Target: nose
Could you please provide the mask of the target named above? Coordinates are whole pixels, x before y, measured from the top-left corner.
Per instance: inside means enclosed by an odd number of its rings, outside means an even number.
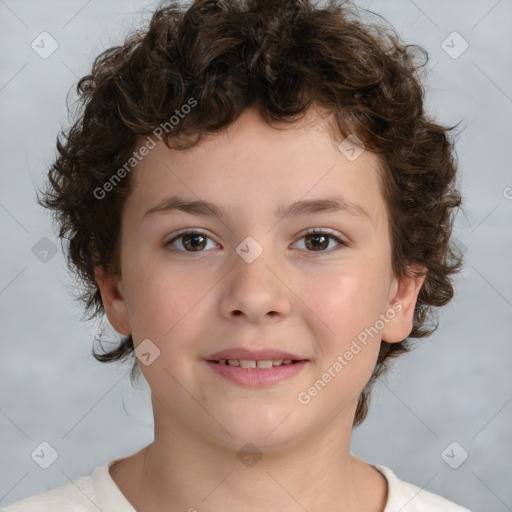
[[[265,250],[253,260],[241,256],[237,253],[233,259],[232,269],[226,277],[226,281],[219,305],[222,316],[232,321],[257,323],[280,320],[288,316],[291,310],[290,296],[294,294],[287,285],[287,279],[283,269],[274,258],[269,258]]]

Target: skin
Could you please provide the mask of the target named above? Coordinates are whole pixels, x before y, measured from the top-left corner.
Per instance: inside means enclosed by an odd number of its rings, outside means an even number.
[[[343,137],[334,133],[328,118],[313,108],[302,121],[279,130],[264,123],[256,110],[248,109],[226,132],[212,135],[193,149],[172,150],[159,142],[132,172],[133,188],[122,214],[121,275],[107,274],[100,266],[95,271],[109,323],[121,334],[132,333],[135,346],[149,338],[161,353],[150,365],[139,365],[151,389],[155,423],[154,442],[110,468],[110,475],[136,510],[168,511],[196,509],[202,512],[225,510],[261,512],[271,509],[289,511],[384,511],[388,491],[386,479],[376,470],[350,453],[350,442],[357,401],[375,366],[381,339],[399,343],[411,332],[414,309],[424,277],[395,277],[392,273],[388,215],[381,191],[378,158],[367,150],[351,162],[337,148]],[[267,388],[248,389],[228,381],[211,370],[202,359],[215,352],[233,347],[278,348],[310,360],[298,375]],[[348,349],[354,339],[394,306],[401,308],[346,366],[306,406],[297,400],[298,393],[307,390]],[[330,197],[335,192],[366,209],[369,219],[342,211],[274,218],[276,206],[300,200]],[[175,194],[191,200],[205,199],[227,210],[226,220],[174,211],[143,215],[161,200]],[[183,238],[174,241],[174,253],[167,243],[182,228],[202,229],[208,237],[199,251],[191,251]],[[310,228],[326,228],[350,245],[339,245],[332,237],[318,250],[302,232]],[[263,249],[263,253],[249,264],[235,250],[250,235]],[[236,457],[239,450],[250,441],[263,456],[253,467],[247,467]]]

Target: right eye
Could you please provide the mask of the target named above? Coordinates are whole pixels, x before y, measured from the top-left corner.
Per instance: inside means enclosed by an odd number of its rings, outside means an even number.
[[[195,252],[204,252],[203,250],[207,244],[207,240],[212,240],[204,232],[197,230],[193,230],[189,229],[178,232],[175,236],[165,243],[165,246],[169,246],[170,250],[174,252],[181,252],[188,255]],[[177,246],[181,246],[183,248],[178,248]]]

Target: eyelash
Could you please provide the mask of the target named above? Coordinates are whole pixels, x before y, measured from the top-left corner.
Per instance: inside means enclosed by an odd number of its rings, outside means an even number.
[[[201,230],[195,229],[191,229],[180,231],[171,239],[164,244],[170,251],[185,254],[188,256],[192,256],[197,253],[207,252],[205,250],[199,251],[185,251],[174,248],[172,245],[176,240],[183,238],[183,236],[191,234],[197,234],[205,236],[207,238],[212,239],[207,234]],[[315,236],[322,235],[334,240],[341,246],[349,247],[349,244],[334,234],[330,231],[323,229],[312,228],[301,234],[297,241],[301,240],[308,236]],[[312,251],[306,251],[306,252],[315,254],[316,253],[321,254],[330,253],[337,248],[331,249],[330,250]]]

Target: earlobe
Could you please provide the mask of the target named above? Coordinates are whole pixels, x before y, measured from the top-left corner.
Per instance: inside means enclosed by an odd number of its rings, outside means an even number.
[[[386,315],[389,319],[382,332],[382,340],[391,343],[400,342],[406,338],[412,332],[414,313],[418,296],[426,277],[427,269],[424,267],[414,266],[409,268],[407,274],[399,278],[395,278],[390,299],[388,303],[388,312]]]
[[[127,307],[125,299],[120,290],[122,290],[122,284],[118,276],[106,272],[102,265],[95,267],[95,279],[100,289],[103,304],[105,309],[105,313],[109,322],[116,331],[123,335],[128,335],[131,331]]]

